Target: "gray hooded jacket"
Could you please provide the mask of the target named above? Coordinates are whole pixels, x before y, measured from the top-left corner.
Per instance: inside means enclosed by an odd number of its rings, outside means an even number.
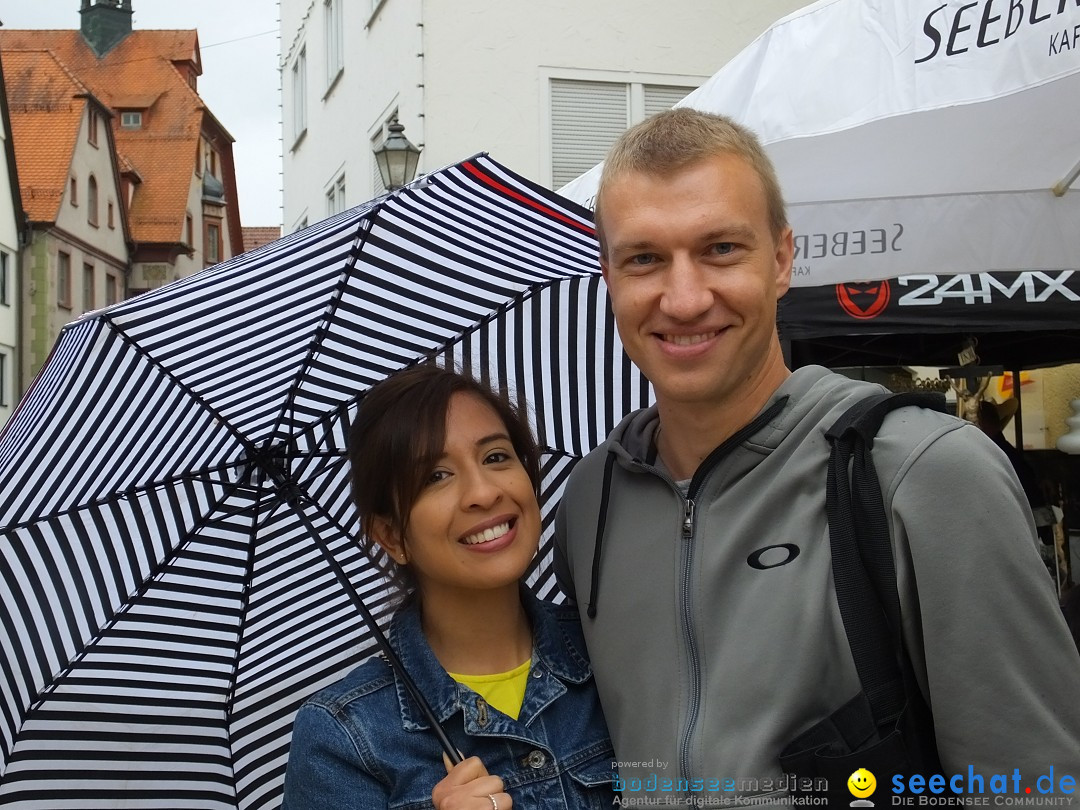
[[[578,464],[567,483],[556,521],[556,568],[564,590],[576,600],[622,779],[642,779],[640,797],[664,795],[665,778],[683,803],[721,798],[728,806],[744,804],[734,796],[787,792],[777,756],[791,740],[861,692],[833,589],[825,500],[827,429],[855,401],[884,389],[811,366],[792,373],[753,423],[712,452],[691,480],[688,498],[656,464],[653,437],[659,421],[654,407],[629,415],[606,442]],[[951,416],[919,408],[903,408],[888,415],[874,443],[874,458],[890,520],[904,635],[917,678],[933,714],[938,750],[945,773],[1012,774],[1016,768],[1029,785],[1051,767],[1080,779],[1080,663],[1036,547],[1034,524],[1022,490],[1006,458],[979,429]],[[595,586],[593,562],[598,535],[603,539]],[[878,783],[881,801],[891,785]]]

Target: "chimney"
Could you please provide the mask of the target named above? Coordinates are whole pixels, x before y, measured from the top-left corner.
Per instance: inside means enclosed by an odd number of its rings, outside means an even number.
[[[81,32],[84,39],[99,58],[105,55],[124,39],[132,30],[132,15],[131,0],[82,0],[81,15]]]

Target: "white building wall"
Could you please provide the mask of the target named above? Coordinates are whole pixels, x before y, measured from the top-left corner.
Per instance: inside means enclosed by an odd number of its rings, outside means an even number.
[[[19,357],[18,332],[20,302],[18,284],[19,253],[17,223],[13,191],[16,180],[10,173],[6,156],[9,134],[2,125],[4,119],[0,118],[0,255],[0,268],[4,274],[2,295],[0,299],[0,428],[6,423],[19,399],[19,377],[16,365]]]
[[[332,0],[343,3],[344,69],[328,94],[325,49],[326,0],[281,0],[284,145],[284,221],[287,232],[327,216],[327,190],[344,173],[350,207],[373,197],[371,141],[388,114],[397,109],[408,139],[424,148],[419,171],[431,171],[484,150],[516,172],[547,185],[552,184],[550,90],[552,78],[628,84],[628,122],[641,118],[641,85],[648,84],[696,87],[778,18],[807,4],[806,0],[672,0],[661,7],[647,0],[547,0],[543,4],[512,0],[457,0],[453,3],[420,0]],[[298,141],[294,137],[293,68],[302,49],[307,57],[307,129]]]

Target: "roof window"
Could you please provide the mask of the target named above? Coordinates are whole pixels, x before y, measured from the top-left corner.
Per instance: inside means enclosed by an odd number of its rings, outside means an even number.
[[[126,129],[141,129],[143,121],[143,116],[141,111],[123,111],[121,114],[121,128]]]

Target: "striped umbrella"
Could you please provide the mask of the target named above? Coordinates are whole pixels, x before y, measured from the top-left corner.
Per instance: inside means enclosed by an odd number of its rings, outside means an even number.
[[[64,329],[51,357],[0,440],[0,806],[24,808],[271,808],[279,805],[293,715],[306,696],[339,678],[371,652],[371,637],[342,582],[362,596],[378,620],[388,613],[383,582],[353,541],[359,521],[349,500],[345,439],[359,400],[373,384],[404,367],[432,357],[519,392],[528,401],[544,452],[542,506],[546,534],[529,580],[541,596],[559,598],[550,572],[550,522],[568,470],[628,411],[649,401],[648,385],[623,356],[599,277],[589,213],[480,156],[423,178],[404,189],[166,287],[80,319]]]

